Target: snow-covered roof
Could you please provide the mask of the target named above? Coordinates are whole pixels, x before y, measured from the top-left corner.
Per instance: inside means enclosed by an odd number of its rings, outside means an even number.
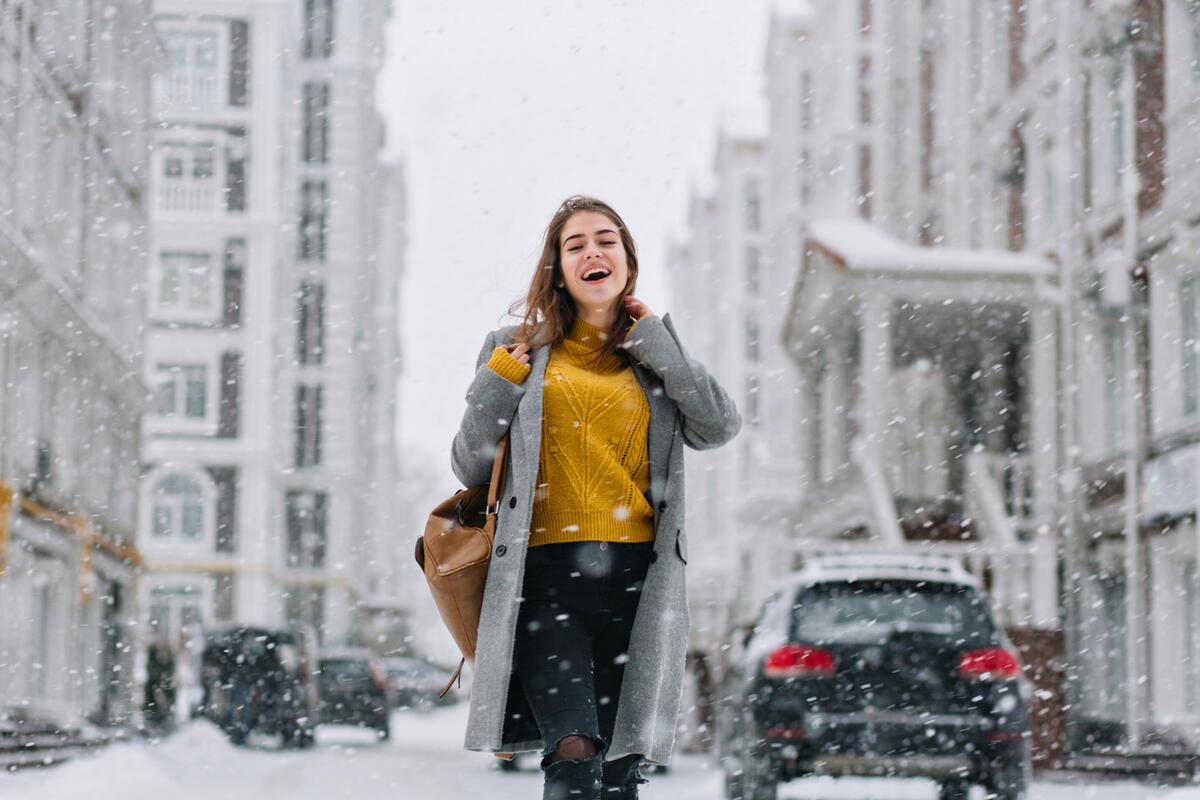
[[[811,243],[833,257],[840,265],[851,271],[929,271],[941,273],[1001,274],[1017,277],[1049,277],[1053,271],[1052,265],[1045,259],[1035,255],[1008,251],[944,247],[929,247],[914,245],[895,238],[861,219],[848,218],[814,220],[809,227],[809,239]]]
[[[775,0],[772,5],[774,12],[781,17],[807,17],[813,14],[813,9],[810,0]]]
[[[720,115],[719,129],[721,137],[728,140],[743,140],[748,139],[758,141],[764,140],[768,130],[768,117],[767,108],[764,102],[753,102],[723,109]]]

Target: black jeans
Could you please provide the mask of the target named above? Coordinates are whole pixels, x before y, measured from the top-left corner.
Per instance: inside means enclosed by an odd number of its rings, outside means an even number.
[[[653,544],[647,543],[628,544],[588,541],[537,546],[527,551],[523,600],[518,620],[515,643],[516,670],[542,735],[547,800],[562,798],[632,800],[637,797],[639,755],[630,755],[604,762],[604,754],[611,743],[630,635]],[[573,735],[595,740],[600,752],[594,760],[548,762],[562,738]]]

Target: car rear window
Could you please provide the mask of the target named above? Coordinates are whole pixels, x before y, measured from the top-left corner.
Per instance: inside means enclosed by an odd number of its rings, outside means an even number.
[[[418,678],[442,675],[445,671],[441,668],[423,661],[413,660],[412,661],[392,662],[387,664],[386,670],[391,677]]]
[[[897,633],[924,633],[966,640],[989,638],[994,634],[994,626],[981,593],[969,587],[934,583],[886,581],[862,581],[824,584],[810,587],[798,594],[792,612],[793,636],[795,640],[817,644],[831,642],[864,643],[885,641]]]
[[[322,660],[320,669],[321,673],[329,679],[338,681],[357,680],[365,680],[370,678],[368,662],[364,660],[352,659],[340,659],[336,660]]]

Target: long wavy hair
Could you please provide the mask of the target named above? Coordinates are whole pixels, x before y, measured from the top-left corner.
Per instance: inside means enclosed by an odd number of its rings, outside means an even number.
[[[565,225],[572,216],[581,212],[597,212],[609,218],[615,225],[626,254],[629,279],[617,300],[619,306],[614,325],[596,356],[598,361],[617,353],[623,353],[622,346],[634,320],[623,311],[623,299],[634,294],[638,273],[638,263],[635,243],[622,219],[612,207],[597,198],[576,195],[566,199],[552,217],[545,234],[541,256],[524,300],[516,302],[509,312],[521,319],[514,340],[537,346],[561,344],[570,331],[579,314],[566,287],[562,271],[561,236]]]

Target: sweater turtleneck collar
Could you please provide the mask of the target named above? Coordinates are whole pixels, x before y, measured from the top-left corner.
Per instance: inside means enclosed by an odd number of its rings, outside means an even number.
[[[580,318],[576,318],[570,331],[565,338],[573,344],[579,345],[588,350],[599,349],[611,334],[604,329],[587,323]]]

